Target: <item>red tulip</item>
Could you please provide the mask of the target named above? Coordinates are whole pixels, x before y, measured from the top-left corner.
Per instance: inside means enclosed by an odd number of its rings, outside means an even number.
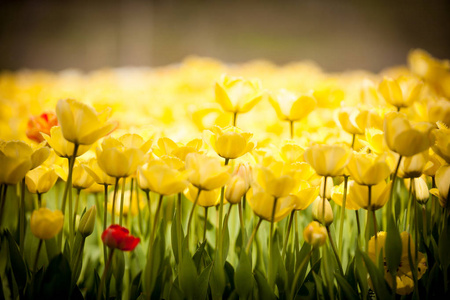
[[[45,112],[38,116],[31,116],[28,123],[26,134],[28,138],[35,141],[39,143],[45,140],[40,133],[44,133],[50,136],[50,129],[54,126],[58,125],[58,121],[55,113],[51,112]]]
[[[102,233],[102,240],[104,244],[110,248],[114,249],[118,249],[124,251],[132,251],[137,246],[140,241],[140,238],[137,238],[129,234],[129,230],[124,227],[115,224],[110,226]]]

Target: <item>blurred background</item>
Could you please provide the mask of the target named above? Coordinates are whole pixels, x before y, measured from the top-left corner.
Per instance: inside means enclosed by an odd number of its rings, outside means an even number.
[[[111,0],[107,1],[38,1],[0,0],[0,70],[37,69],[62,70],[68,68],[76,68],[87,71],[107,67],[136,66],[160,66],[179,62],[188,55],[212,57],[231,63],[260,59],[268,59],[278,64],[301,60],[313,60],[327,71],[342,71],[350,69],[365,69],[377,72],[389,66],[405,63],[408,50],[415,48],[422,48],[439,58],[450,58],[450,0],[404,0],[392,1],[388,0],[368,1],[346,0],[342,1],[324,0],[282,1],[208,1],[204,0],[174,1]]]

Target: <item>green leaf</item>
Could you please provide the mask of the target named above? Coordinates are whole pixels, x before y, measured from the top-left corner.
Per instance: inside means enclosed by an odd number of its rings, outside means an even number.
[[[223,228],[223,236],[222,253],[222,258],[225,262],[228,255],[229,248],[230,242],[229,231],[228,227],[230,226],[227,226]]]
[[[356,251],[355,254],[355,264],[354,268],[356,277],[359,284],[359,285],[363,299],[367,299],[368,291],[367,270],[367,269],[363,267],[364,265],[363,260],[361,255],[361,251]]]
[[[225,290],[223,296],[223,298],[227,298],[230,299],[230,298],[233,293],[235,289],[234,282],[234,276],[235,272],[233,267],[227,260],[225,263],[224,269],[226,276],[226,283]],[[237,298],[237,294],[235,293],[234,294]]]
[[[142,272],[139,272],[132,281],[131,284],[129,292],[129,299],[136,299],[140,295],[142,291],[141,286],[141,276]]]
[[[5,231],[8,242],[10,258],[11,265],[16,282],[19,289],[21,291],[23,290],[27,282],[28,272],[25,263],[20,254],[18,246],[8,230]]]
[[[359,300],[359,297],[357,293],[347,281],[344,277],[337,272],[335,272],[335,277],[338,283],[345,295],[345,299]]]
[[[71,273],[70,266],[67,260],[63,254],[59,254],[50,261],[49,265],[44,274],[41,287],[41,296],[45,299],[66,299],[69,297],[70,293]]]
[[[241,251],[239,262],[237,266],[234,278],[235,285],[236,291],[241,298],[247,299],[251,292],[253,288],[253,279],[252,268],[249,257],[245,251]]]
[[[178,277],[181,290],[183,291],[184,295],[187,299],[194,299],[198,283],[197,278],[198,277],[196,268],[194,263],[192,259],[189,255],[184,255],[180,264]]]
[[[203,254],[206,253],[204,249],[207,242],[206,240],[204,241],[203,241],[197,249],[195,253],[194,252],[193,260],[195,265],[198,271],[199,270],[201,269],[201,264],[200,264],[202,260]]]
[[[379,299],[386,299],[391,297],[391,294],[388,289],[387,283],[384,278],[384,273],[377,269],[377,268],[370,258],[369,258],[367,254],[358,249],[357,251],[361,254],[362,258],[367,269],[373,284],[374,290],[376,294]]]
[[[175,216],[172,223],[171,228],[171,242],[172,250],[175,260],[175,262],[178,266],[179,262],[179,255],[178,251],[180,246],[181,248],[181,245],[178,245],[178,222],[176,216]]]
[[[225,289],[226,282],[226,278],[225,271],[223,265],[215,261],[213,265],[212,270],[210,284],[211,292],[213,299],[222,299],[223,293]]]
[[[388,221],[387,228],[387,232],[385,246],[385,253],[387,266],[390,273],[395,275],[400,264],[402,252],[402,246],[401,237],[397,227],[394,221],[391,216]],[[382,252],[378,255],[382,256]]]
[[[444,226],[444,228],[441,233],[439,237],[438,246],[439,256],[440,262],[445,273],[450,263],[450,232],[448,228],[448,226]],[[450,218],[447,219],[449,220],[445,220],[450,222]]]
[[[115,251],[114,256],[113,254],[112,269],[115,280],[116,295],[117,294],[121,299],[123,281],[124,273],[125,270],[124,253],[123,251]]]
[[[257,284],[258,290],[259,299],[266,300],[275,300],[276,298],[272,290],[269,286],[266,279],[262,273],[258,270],[255,270],[254,275]]]
[[[211,272],[213,265],[212,263],[204,269],[203,270],[200,275],[198,279],[198,286],[196,290],[195,297],[195,299],[206,299],[208,289],[209,281],[211,274]]]
[[[45,245],[48,259],[49,259],[50,262],[58,253],[59,255],[60,250],[57,248],[56,237],[51,239],[45,240]]]

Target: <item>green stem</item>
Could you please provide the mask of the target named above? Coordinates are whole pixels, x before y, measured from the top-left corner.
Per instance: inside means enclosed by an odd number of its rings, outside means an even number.
[[[152,213],[151,205],[151,201],[150,194],[148,190],[145,191],[145,192],[147,200],[149,212],[149,216],[148,218],[150,221]],[[149,234],[150,233],[152,229],[151,226],[151,222],[148,222],[147,234]]]
[[[425,240],[427,236],[427,217],[426,206],[424,205],[422,205],[422,214],[423,230],[423,234]]]
[[[296,210],[292,210],[288,223],[288,227],[284,242],[282,253],[282,258],[284,258],[286,251],[288,242],[290,235],[291,230],[293,221],[295,214]]]
[[[347,196],[348,182],[348,176],[344,176],[344,189],[343,200],[341,210],[340,228],[339,231],[339,252],[342,257],[343,254],[343,230],[345,219],[346,200]]]
[[[192,219],[197,203],[199,199],[200,194],[202,190],[200,189],[198,189],[198,192],[193,205],[190,212],[188,221],[187,228],[186,238],[190,239],[189,238],[190,227],[191,225]]]
[[[356,138],[356,136],[354,133],[352,136],[352,141],[351,148],[354,149],[355,142]]]
[[[237,204],[238,208],[239,217],[241,230],[242,246],[245,244],[246,238],[246,232],[245,228],[243,212],[242,207],[242,201]]]
[[[42,246],[43,240],[41,239],[40,238],[39,242],[35,258],[33,266],[33,272],[37,273],[37,265],[39,258],[40,253]]]
[[[323,193],[322,198],[323,196],[322,209],[322,218],[321,222],[325,227],[325,201],[327,201],[326,196],[327,177],[328,176],[324,176],[324,180]]]
[[[339,270],[342,276],[344,276],[344,274],[341,262],[334,243],[329,227],[330,226],[326,226],[326,228],[328,235],[330,243],[331,246],[337,262],[338,264]]]
[[[401,161],[402,157],[401,154],[398,159],[396,168],[393,174],[392,181],[391,190],[390,188],[389,203],[387,212],[387,216],[389,219],[392,215],[394,218],[394,221],[396,221],[395,218],[395,214],[393,216],[392,212],[392,206],[394,205],[395,208],[394,202],[393,204],[393,198],[397,176]]]
[[[373,218],[374,231],[375,241],[375,246],[376,254],[375,256],[377,259],[378,262],[377,243],[378,243],[377,240],[378,229],[377,228],[377,223],[375,210],[371,210]]]
[[[124,201],[124,197],[126,182],[126,177],[124,177],[122,183],[121,195],[120,208],[119,221],[119,225],[122,226],[123,222],[123,213]],[[130,207],[130,211],[131,209],[131,203],[129,203]]]
[[[108,185],[106,184],[104,184],[104,195],[103,220],[103,231],[105,231],[107,227],[107,213],[108,195]],[[107,258],[107,249],[105,244],[103,244],[104,259],[104,263],[106,264]]]
[[[290,138],[293,139],[294,139],[294,121],[289,121],[290,125]]]
[[[72,272],[75,272],[75,270],[82,260],[83,252],[85,244],[85,239],[86,238],[82,237],[81,243],[79,248],[77,254],[76,258],[72,267]],[[78,278],[74,278],[74,273],[72,273],[72,280],[71,291],[75,285]]]
[[[159,219],[159,216],[162,204],[163,197],[162,193],[159,198],[159,199],[156,212],[155,213],[154,220],[152,228],[150,243],[151,245],[153,242],[155,237],[156,231],[157,223]]]
[[[115,213],[116,199],[119,185],[119,181],[120,179],[121,178],[117,177],[115,183],[113,195],[112,205],[111,218],[111,224],[115,224]]]
[[[41,208],[42,206],[42,195],[41,193],[37,193],[38,204],[38,208]]]
[[[178,252],[179,260],[177,261],[181,262],[182,256],[182,231],[182,201],[181,203],[182,198],[182,194],[180,193],[178,193],[177,202],[177,216],[178,224],[177,228],[178,248]]]
[[[2,224],[4,208],[6,201],[6,197],[7,189],[8,185],[4,184],[2,184],[1,187],[0,192],[1,190],[0,203],[0,229],[2,225]]]
[[[274,196],[274,199],[271,216],[270,225],[269,246],[269,260],[268,277],[269,285],[270,285],[272,289],[274,287],[272,285],[276,282],[272,282],[271,279],[273,278],[273,274],[274,270],[272,253],[273,251],[273,241],[274,221],[276,208],[278,200],[278,198]]]
[[[233,126],[236,127],[237,121],[237,112],[233,113]]]
[[[359,215],[359,211],[357,210],[355,210],[356,220],[357,225],[358,239],[357,238],[358,242],[360,241],[361,233],[360,220]]]
[[[301,272],[305,265],[309,260],[313,251],[313,249],[311,249],[306,257],[304,258],[296,272],[292,284],[290,295],[290,299],[295,299],[295,296],[297,293],[298,292],[296,286],[297,288],[297,283],[299,279]]]
[[[112,261],[114,250],[114,248],[113,247],[110,251],[108,259],[104,270],[102,275],[98,291],[97,296],[97,300],[102,300],[103,288],[105,284],[106,275],[110,267]]]
[[[72,226],[73,226],[75,232],[76,223],[76,219],[79,203],[80,196],[81,190],[82,189],[77,189],[77,193],[75,201],[75,206],[73,218],[73,222]]]
[[[251,236],[247,244],[246,248],[246,252],[248,253],[253,240],[254,239],[259,228],[262,222],[262,218],[260,218],[256,226],[253,231]]]
[[[208,207],[204,207],[204,226],[203,237],[203,241],[206,241],[207,226],[208,216]]]
[[[24,177],[21,182],[21,195],[20,200],[19,221],[19,236],[20,234],[19,241],[19,247],[21,256],[23,256],[24,248],[25,228],[25,177]]]
[[[72,189],[72,182],[73,170],[76,159],[76,155],[78,150],[79,145],[78,144],[74,144],[74,152],[72,158],[72,164],[70,169],[69,167],[69,171],[68,178],[66,184],[70,185],[69,186],[68,192],[69,202],[69,243],[71,247],[69,248],[73,250],[72,248],[74,241],[74,227],[72,226],[73,222],[72,217],[73,219],[73,207],[72,196],[73,198]]]
[[[419,225],[418,221],[419,216],[418,209],[417,201],[415,196],[414,179],[415,181],[414,177],[411,181],[411,185],[413,185],[413,190],[414,188],[413,195],[414,207],[415,231],[414,229],[415,235],[415,259],[414,264],[415,264],[414,268],[417,269],[418,263],[418,255],[419,235]]]

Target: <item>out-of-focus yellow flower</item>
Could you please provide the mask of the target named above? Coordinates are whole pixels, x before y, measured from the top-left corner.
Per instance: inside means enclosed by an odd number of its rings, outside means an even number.
[[[50,130],[50,135],[42,133],[42,135],[47,142],[53,149],[58,156],[68,158],[73,156],[74,148],[74,144],[68,141],[63,137],[61,127],[59,126],[53,126]],[[85,153],[90,149],[90,145],[79,145],[76,156],[79,156]]]
[[[335,145],[315,145],[306,149],[304,155],[305,161],[311,165],[320,176],[330,176],[332,177],[342,175],[345,167],[346,167],[352,156],[352,152],[350,149],[343,146]]]
[[[216,101],[221,105],[224,110],[235,114],[240,113],[245,113],[251,110],[262,98],[261,85],[259,80],[249,80],[239,77],[235,77],[224,75],[216,82],[215,91]]]
[[[97,159],[93,158],[90,158],[87,163],[82,165],[85,169],[88,174],[92,177],[97,184],[102,185],[114,185],[115,183],[115,178],[110,176],[103,171],[100,167],[97,162]]]
[[[364,134],[367,124],[368,110],[361,110],[356,108],[350,107],[345,107],[340,109],[338,116],[339,122],[343,129],[350,134],[355,135],[360,134]]]
[[[445,165],[440,167],[436,173],[435,178],[437,189],[435,188],[431,189],[430,192],[431,193],[439,198],[440,205],[445,208],[449,205],[448,198],[449,198],[450,182],[450,165]]]
[[[443,76],[449,71],[450,67],[450,62],[447,60],[440,60],[433,58],[430,54],[423,50],[419,49],[413,49],[408,55],[408,63],[411,70],[414,74],[428,81],[435,82]]]
[[[230,177],[229,171],[231,167],[227,166],[222,166],[220,160],[217,158],[209,157],[205,155],[197,153],[191,153],[186,156],[186,169],[189,173],[188,178],[189,182],[193,184],[196,187],[202,190],[213,190],[221,187],[226,184]]]
[[[110,176],[117,178],[127,177],[135,173],[137,168],[142,162],[144,158],[144,154],[143,151],[137,148],[127,148],[117,139],[111,137],[107,137],[102,141],[101,147],[97,147],[97,160],[98,164],[103,171]]]
[[[390,175],[391,171],[389,166],[386,161],[386,154],[379,155],[363,153],[357,153],[355,152],[347,167],[351,177],[359,184],[368,186],[371,185],[375,185],[384,180]]]
[[[200,152],[201,146],[202,148],[203,143],[201,139],[195,139],[191,141],[184,145],[180,143],[176,143],[172,140],[166,137],[161,137],[157,142],[157,147],[153,151],[154,154],[160,157],[166,155],[170,156],[174,156],[178,158],[183,161],[186,159],[187,154],[195,152]]]
[[[140,200],[139,205],[137,200],[136,191],[133,191],[132,198],[130,204],[130,191],[126,190],[124,194],[123,213],[124,216],[135,216],[137,215],[139,210],[143,208],[147,205],[146,202],[141,199]],[[116,201],[115,210],[114,214],[117,216],[120,216],[120,209],[122,198],[123,197],[117,197]],[[112,199],[113,195],[111,192],[107,208],[109,212],[112,212]]]
[[[444,98],[443,98],[436,101],[429,101],[428,104],[428,121],[432,123],[441,122],[445,124],[446,126],[450,126],[450,101]]]
[[[448,163],[446,164],[450,164],[450,130],[445,124],[438,122],[438,129],[433,129],[432,134],[435,140],[435,144],[432,147],[433,151],[441,157]]]
[[[225,128],[221,128],[217,126],[214,126],[211,131],[208,130],[204,132],[205,138],[207,141],[218,155],[226,159],[234,159],[239,157],[245,154],[253,149],[255,145],[250,140],[253,135],[252,133],[244,132],[236,127],[230,126]]]
[[[426,175],[434,177],[437,171],[441,166],[445,164],[445,160],[443,159],[432,150],[430,148],[430,153],[429,160],[425,166],[424,170],[423,168],[423,173]]]
[[[427,150],[419,153],[415,155],[409,157],[405,157],[401,162],[398,175],[403,178],[414,178],[422,176],[423,171],[429,160],[429,150]]]
[[[367,145],[371,151],[375,152],[377,154],[381,154],[389,150],[389,148],[388,148],[385,140],[383,131],[375,128],[367,128],[365,132],[366,141],[362,142]]]
[[[430,136],[430,132],[432,128],[432,124],[423,122],[412,124],[408,121],[404,115],[396,112],[392,112],[385,115],[384,130],[386,142],[389,148],[402,156],[412,156],[428,149],[431,145]]]
[[[312,206],[312,219],[320,223],[325,226],[329,226],[333,223],[334,217],[332,209],[330,204],[329,201],[320,197],[317,197],[313,203]]]
[[[73,188],[78,189],[86,189],[94,184],[94,179],[86,169],[89,162],[82,160],[77,160],[74,165],[72,173],[72,182]],[[64,165],[63,167],[55,166],[56,172],[62,180],[67,181],[68,173],[68,166]]]
[[[414,289],[414,282],[411,267],[409,263],[409,255],[414,263],[416,261],[415,248],[415,244],[410,236],[407,232],[403,232],[400,234],[402,245],[401,245],[402,253],[399,266],[396,275],[396,293],[400,295],[406,295],[411,293]],[[387,233],[385,232],[377,232],[377,240],[375,240],[375,236],[370,239],[368,247],[368,255],[375,264],[377,263],[377,253],[382,253],[384,260],[386,260],[385,249]],[[418,252],[417,262],[418,261],[417,271],[418,281],[423,275],[427,269],[426,257],[422,252]],[[393,283],[393,279],[391,274],[388,270],[386,263],[385,266],[385,279],[392,288]],[[408,249],[410,249],[410,253],[408,255]]]
[[[317,197],[319,194],[319,187],[313,186],[309,183],[306,181],[300,181],[298,189],[293,191],[288,197],[289,197],[295,210],[304,210],[308,208],[311,204]]]
[[[353,194],[353,187],[356,183],[352,180],[349,180],[348,183],[347,190],[346,203],[345,207],[346,209],[357,210],[361,208],[354,200],[355,200],[355,196]],[[333,187],[331,194],[331,199],[338,205],[342,207],[343,203],[344,189],[344,182],[341,183],[341,184]]]
[[[315,248],[319,247],[325,244],[326,242],[327,236],[327,232],[326,228],[320,225],[321,224],[315,221],[310,222],[305,228],[303,232],[304,240]]]
[[[90,145],[111,132],[117,127],[117,123],[107,121],[111,110],[106,110],[100,113],[99,113],[92,107],[88,105],[72,99],[65,99],[63,100],[59,100],[56,107],[56,113],[64,138],[72,143],[80,145]]]
[[[276,198],[280,198],[288,196],[298,185],[295,175],[295,170],[288,164],[282,163],[284,162],[275,161],[267,166],[263,166],[260,165],[255,168],[256,178],[255,186],[256,184],[266,192]]]
[[[153,141],[152,139],[147,139],[149,140],[145,141],[144,138],[137,134],[133,133],[126,133],[121,136],[118,139],[122,144],[124,147],[129,149],[134,148],[139,149],[144,153],[148,153],[152,145]]]
[[[32,165],[31,157],[32,151],[31,147],[27,143],[20,141],[10,141],[6,142],[0,141],[0,184],[5,184],[14,185],[21,181],[25,176],[30,169]]]
[[[27,173],[25,178],[25,182],[30,193],[35,193],[40,194],[48,192],[52,188],[56,182],[58,178],[58,176],[53,168],[49,167],[42,165],[32,170]]]
[[[203,207],[210,207],[218,205],[220,202],[220,188],[216,188],[218,189],[210,190],[205,190],[201,192],[198,199],[197,204]],[[197,188],[191,184],[189,184],[189,189],[185,190],[184,194],[188,200],[194,203],[196,198],[197,198],[198,192],[198,188]]]
[[[152,160],[138,169],[137,181],[141,189],[145,191],[151,191],[163,195],[170,195],[182,192],[187,188],[189,182],[187,180],[187,172],[182,172],[172,168],[160,160]]]
[[[275,198],[270,194],[261,189],[256,189],[252,188],[248,196],[247,200],[254,213],[261,218],[267,221],[271,222],[274,205]],[[273,222],[277,222],[285,218],[293,209],[293,205],[290,197],[285,197],[283,198],[279,198],[276,203]]]
[[[252,169],[248,163],[240,163],[236,168],[227,184],[225,192],[225,199],[229,202],[233,204],[239,203],[243,197],[251,187],[252,179]]]
[[[309,95],[298,95],[294,93],[288,91],[282,88],[278,93],[269,95],[269,100],[277,115],[280,120],[288,121],[293,122],[298,121],[306,117],[310,113],[314,110],[317,105],[317,101],[313,97]]]
[[[283,160],[288,163],[300,162],[304,161],[304,152],[305,150],[303,148],[296,144],[291,142],[288,142],[280,148],[280,155]]]
[[[369,187],[367,186],[360,185],[356,183],[349,187],[350,191],[347,199],[353,202],[357,205],[367,210],[374,211],[379,209],[385,205],[389,199],[389,195],[391,187],[392,181],[388,184],[384,181],[382,181],[376,185],[371,186],[371,191],[370,204],[369,201]]]
[[[422,89],[423,84],[420,81],[413,77],[400,76],[400,77],[396,79],[386,78],[381,82],[379,86],[379,90],[387,102],[398,108],[407,107],[411,106],[414,101],[418,100]]]
[[[41,208],[38,210],[33,211],[30,221],[31,232],[39,239],[47,240],[52,238],[56,236],[62,229],[64,221],[64,217],[61,211],[59,210],[52,211],[46,208]]]

